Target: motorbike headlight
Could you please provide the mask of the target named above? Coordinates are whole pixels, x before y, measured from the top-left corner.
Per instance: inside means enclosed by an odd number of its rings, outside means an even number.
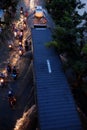
[[[23,11],[20,11],[20,13],[23,13]]]
[[[21,41],[20,43],[19,41],[19,45],[22,45]]]
[[[11,46],[13,45],[9,45],[9,48],[13,47]]]
[[[26,16],[24,19],[25,20],[27,20]]]
[[[22,54],[22,51],[20,49],[19,54]]]
[[[1,79],[0,82],[3,83],[4,81],[4,79]]]
[[[14,36],[16,37],[17,36],[17,32],[14,32]]]

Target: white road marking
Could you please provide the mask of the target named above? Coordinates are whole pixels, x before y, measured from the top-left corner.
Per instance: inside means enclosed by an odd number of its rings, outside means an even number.
[[[52,72],[50,62],[47,58],[47,60],[48,72],[51,73]]]

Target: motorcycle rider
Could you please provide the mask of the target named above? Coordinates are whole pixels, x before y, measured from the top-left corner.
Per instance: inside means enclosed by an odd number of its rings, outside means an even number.
[[[23,38],[23,30],[20,30],[19,35],[19,41],[22,42]]]
[[[16,66],[13,66],[12,73],[13,74],[17,74]]]
[[[19,43],[19,50],[22,50],[23,48],[22,42],[20,45]]]
[[[25,51],[28,51],[29,47],[28,42],[29,41],[25,40]]]
[[[5,83],[5,76],[1,71],[0,74],[0,86],[3,87],[4,87]]]
[[[24,13],[23,8],[22,6],[20,9],[20,14],[23,14]]]
[[[11,107],[14,108],[16,102],[16,98],[15,98],[12,90],[9,90],[8,93],[8,100]]]
[[[16,39],[18,31],[18,30],[15,26],[14,32],[14,36]]]
[[[19,55],[22,56],[23,54],[23,48],[22,44],[20,46],[19,44],[19,49],[18,52],[19,50]]]
[[[7,65],[6,71],[7,69],[7,73],[11,73],[12,67],[11,69],[11,64],[9,62]]]
[[[10,89],[8,92],[8,98],[12,98],[13,97],[13,93]]]
[[[5,78],[5,76],[1,71],[0,73],[0,77]]]

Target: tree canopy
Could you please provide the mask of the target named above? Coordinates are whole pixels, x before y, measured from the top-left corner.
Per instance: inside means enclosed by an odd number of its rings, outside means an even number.
[[[78,13],[78,9],[80,9],[84,8],[85,4],[84,3],[82,4],[80,0],[50,0],[48,1],[46,6],[48,10],[51,14],[56,24],[56,26],[54,30],[53,39],[54,40],[49,43],[48,42],[48,46],[55,46],[57,49],[58,53],[63,54],[61,53],[66,53],[69,64],[74,70],[77,74],[81,76],[82,76],[82,74],[87,72],[87,67],[85,66],[87,61],[87,60],[85,60],[87,57],[87,43],[85,46],[86,41],[84,33],[86,34],[87,30],[87,14],[85,11],[82,16]],[[86,57],[86,58],[83,57],[85,56],[81,54],[82,52],[85,53]],[[81,75],[80,74],[81,72]],[[81,77],[80,78],[81,80]]]

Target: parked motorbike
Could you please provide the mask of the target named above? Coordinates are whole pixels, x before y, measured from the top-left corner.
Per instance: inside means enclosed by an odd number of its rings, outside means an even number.
[[[11,89],[8,93],[8,98],[9,104],[13,109],[15,106],[16,102],[16,98],[12,92]]]

